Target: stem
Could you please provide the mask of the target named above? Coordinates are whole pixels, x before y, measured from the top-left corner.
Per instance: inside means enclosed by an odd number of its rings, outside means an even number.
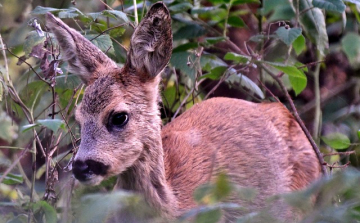
[[[227,4],[226,3],[227,10],[227,14],[225,20],[223,33],[223,37],[226,38],[227,36],[227,28],[229,15],[231,6],[231,3]]]
[[[135,26],[137,26],[139,22],[138,23],[138,18],[137,5],[136,0],[133,0],[134,10],[135,24]]]
[[[314,118],[313,135],[314,139],[319,143],[320,128],[321,122],[321,107],[320,88],[319,77],[320,71],[320,67],[321,63],[317,64],[315,70],[313,74],[314,76],[314,83],[315,103],[315,111]],[[318,60],[322,60],[322,57],[318,51]]]

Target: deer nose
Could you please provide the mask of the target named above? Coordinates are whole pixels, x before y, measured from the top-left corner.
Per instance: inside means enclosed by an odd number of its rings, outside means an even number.
[[[95,175],[99,175],[103,176],[106,175],[109,166],[106,165],[100,162],[92,160],[88,160],[84,161],[77,160],[73,163],[73,167],[72,169],[74,177],[80,181],[86,181],[90,179]]]

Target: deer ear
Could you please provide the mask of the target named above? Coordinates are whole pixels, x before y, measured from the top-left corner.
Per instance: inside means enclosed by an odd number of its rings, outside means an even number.
[[[131,69],[135,69],[135,70],[139,76],[147,78],[153,78],[161,72],[170,60],[172,49],[172,43],[171,20],[170,14],[164,3],[158,2],[153,5],[135,30],[132,36],[126,66]]]
[[[86,85],[92,80],[97,78],[102,69],[107,69],[113,67],[117,67],[116,63],[109,58],[94,45],[90,41],[83,37],[80,33],[73,29],[68,26],[63,22],[50,13],[46,13],[46,25],[49,30],[54,34],[59,43],[61,50],[62,56],[64,60],[68,61],[69,65],[69,71],[80,76]]]

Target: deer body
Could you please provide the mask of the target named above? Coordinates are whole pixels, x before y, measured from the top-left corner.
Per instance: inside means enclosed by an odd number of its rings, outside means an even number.
[[[81,143],[73,164],[73,173],[76,178],[86,184],[97,184],[109,176],[119,175],[120,188],[142,193],[149,204],[166,217],[173,218],[196,205],[192,197],[195,188],[214,179],[219,172],[225,172],[233,183],[241,186],[256,188],[260,194],[253,203],[251,208],[257,209],[263,206],[266,198],[272,195],[301,189],[320,176],[320,168],[316,156],[302,131],[290,113],[281,104],[273,103],[257,104],[237,99],[217,98],[211,99],[194,106],[172,122],[162,128],[158,105],[160,73],[169,61],[172,47],[171,20],[166,6],[162,3],[155,3],[133,33],[127,61],[124,67],[120,68],[96,47],[78,33],[50,14],[47,14],[47,25],[58,40],[64,59],[68,61],[70,70],[79,75],[87,86],[81,104],[76,111],[76,118],[81,126]],[[282,203],[272,210],[285,219],[287,214]]]

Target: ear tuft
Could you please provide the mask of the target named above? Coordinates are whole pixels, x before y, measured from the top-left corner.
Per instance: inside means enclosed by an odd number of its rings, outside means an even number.
[[[164,68],[170,60],[172,49],[172,43],[171,20],[170,14],[164,3],[158,2],[153,5],[134,32],[134,33],[131,39],[131,45],[127,61],[127,67],[135,69],[137,73],[143,77],[152,78],[159,74]]]
[[[63,59],[69,63],[69,71],[75,74],[80,75],[81,79],[87,84],[92,80],[97,78],[102,69],[108,68],[117,67],[115,63],[109,58],[99,49],[88,40],[84,37],[78,32],[68,26],[63,22],[50,13],[46,13],[46,25],[49,30],[53,33],[58,41],[60,46]]]

